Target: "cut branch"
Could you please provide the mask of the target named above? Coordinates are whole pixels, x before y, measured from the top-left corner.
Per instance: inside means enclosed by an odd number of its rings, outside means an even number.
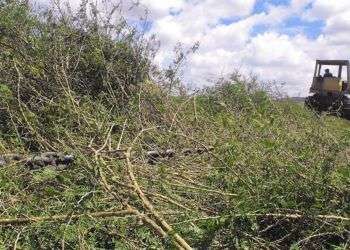
[[[71,214],[47,216],[37,217],[14,218],[12,218],[0,219],[0,226],[9,225],[20,225],[33,223],[40,222],[60,222],[68,220],[76,220],[84,216],[95,218],[105,218],[123,216],[132,215],[136,215],[135,211],[131,209],[125,209],[127,210],[105,212],[107,211],[90,213],[76,214],[71,215]]]
[[[128,149],[125,155],[126,155],[127,170],[128,170],[129,177],[132,182],[136,192],[141,200],[145,208],[149,210],[156,219],[161,225],[164,230],[169,234],[173,236],[176,244],[177,243],[180,247],[178,248],[182,248],[187,250],[192,249],[190,245],[178,234],[174,231],[172,227],[160,216],[151,203],[145,195],[141,189],[137,181],[133,171],[133,166],[130,159],[131,155],[132,148],[133,146],[141,135],[145,132],[153,129],[155,128],[150,128],[152,129],[144,129],[136,136],[131,145]]]

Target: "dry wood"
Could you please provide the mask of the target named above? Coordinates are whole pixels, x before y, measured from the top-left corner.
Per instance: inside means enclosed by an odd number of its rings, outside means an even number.
[[[192,186],[187,185],[177,180],[174,181],[178,183],[180,184],[178,184],[167,182],[166,183],[171,186],[183,188],[195,190],[210,193],[214,193],[223,196],[228,196],[235,197],[238,195],[236,194],[223,192],[223,191],[214,190],[206,188],[203,188]]]
[[[34,217],[12,218],[4,218],[0,219],[0,226],[9,225],[19,225],[32,223],[39,222],[60,222],[68,220],[75,220],[80,218],[84,216],[86,216],[94,218],[105,218],[132,215],[136,212],[130,209],[125,209],[127,210],[116,211],[112,211],[108,212],[106,211],[89,213],[76,214],[70,215],[72,214],[56,215],[50,216]]]
[[[146,224],[155,230],[156,233],[160,236],[164,238],[166,238],[168,235],[159,225],[148,216],[145,214],[140,213],[137,209],[128,204],[124,205],[130,210],[133,211],[134,214]],[[112,194],[116,199],[119,199],[118,195],[113,191],[111,186],[107,183],[107,180],[102,170],[100,168],[101,183],[105,190]],[[176,246],[180,249],[182,249],[182,247],[176,242],[174,242],[175,246]],[[97,154],[96,157],[97,159]]]
[[[144,193],[150,196],[157,197],[160,199],[164,200],[172,204],[184,209],[188,211],[193,211],[192,209],[185,206],[167,196],[161,194],[145,191],[144,192]],[[131,185],[115,180],[111,180],[115,183],[121,186],[125,187],[129,189],[133,189],[134,190],[136,188],[132,185]],[[106,166],[107,170],[113,175],[115,176],[115,174],[113,170],[110,167]]]
[[[188,223],[191,223],[199,221],[212,220],[224,218],[228,218],[233,217],[231,218],[246,217],[264,217],[262,218],[271,217],[285,219],[300,219],[304,218],[328,220],[332,221],[333,220],[337,221],[350,222],[350,217],[345,217],[333,215],[317,215],[313,216],[302,214],[292,214],[272,213],[249,213],[245,214],[235,214],[231,215],[219,216],[206,217],[194,219],[187,220],[180,222],[174,223],[173,225]]]
[[[131,154],[132,148],[133,146],[141,135],[145,132],[151,130],[155,129],[153,128],[149,128],[151,129],[144,129],[136,136],[131,145],[128,149],[126,153],[126,158],[127,168],[130,179],[132,182],[135,188],[135,190],[139,197],[143,203],[143,204],[153,215],[156,219],[161,225],[167,233],[172,235],[174,237],[175,241],[181,248],[186,249],[192,249],[190,245],[178,234],[174,231],[172,227],[160,216],[146,196],[145,196],[138,183],[134,174],[133,170],[133,166],[130,159],[131,158]]]

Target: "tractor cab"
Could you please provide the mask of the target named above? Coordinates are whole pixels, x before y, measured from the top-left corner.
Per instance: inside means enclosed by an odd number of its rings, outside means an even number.
[[[348,60],[317,60],[316,63],[312,84],[310,90],[312,94],[305,99],[305,106],[318,112],[326,111],[348,119],[350,119],[350,85],[349,87],[350,79],[350,64]],[[332,72],[328,71],[330,68]],[[322,75],[323,71],[326,73]]]
[[[350,71],[350,64],[348,60],[317,60],[316,63],[314,75],[312,85],[310,89],[310,93],[321,94],[331,94],[336,95],[349,93]],[[333,70],[333,75],[326,74],[322,76],[322,72],[331,67]]]

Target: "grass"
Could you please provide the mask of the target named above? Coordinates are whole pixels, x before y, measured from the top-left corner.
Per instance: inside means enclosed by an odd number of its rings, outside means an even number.
[[[39,49],[18,48],[24,58],[8,49],[0,52],[1,58],[7,58],[11,64],[1,64],[0,107],[0,154],[15,153],[30,155],[45,151],[55,151],[73,154],[76,159],[74,164],[66,170],[58,171],[48,168],[32,171],[19,161],[0,168],[0,244],[2,248],[45,249],[49,248],[76,249],[135,249],[142,248],[165,249],[191,246],[200,249],[242,248],[289,249],[347,249],[349,245],[350,180],[349,157],[350,126],[348,121],[325,115],[319,116],[300,105],[289,101],[277,101],[259,88],[251,88],[253,83],[246,79],[236,78],[196,94],[169,94],[168,86],[159,87],[149,66],[142,67],[137,83],[132,81],[133,66],[118,67],[125,60],[133,60],[134,54],[120,54],[117,46],[113,56],[122,58],[115,64],[107,59],[96,63],[96,50],[85,50],[84,60],[78,59],[79,47],[63,50],[61,46],[51,46],[58,63],[40,63],[49,59],[42,50],[47,41],[30,33],[20,32],[7,28],[12,19],[9,10],[18,11],[38,25],[37,20],[27,7],[13,3],[1,7],[8,15],[0,15],[0,27],[4,27],[11,35],[0,37],[0,41],[7,44],[16,32],[24,36],[22,40],[34,39]],[[55,44],[74,33],[77,24],[67,27],[65,21],[55,20],[60,25],[48,26],[48,21],[40,24],[50,34],[59,34]],[[96,48],[101,55],[101,44],[119,44],[120,40],[112,41],[91,29],[94,39],[87,39],[87,48]],[[150,164],[147,151],[173,149],[175,157],[165,157],[154,164]],[[62,68],[47,75],[28,70],[26,62],[41,57],[32,67]],[[130,38],[125,42],[132,52],[140,40]],[[77,68],[66,67],[59,62],[68,56]],[[184,149],[207,149],[203,153],[183,154]],[[105,73],[94,78],[93,70]],[[91,79],[103,86],[88,85]],[[144,52],[144,62],[151,60]],[[24,90],[30,90],[30,99]]]

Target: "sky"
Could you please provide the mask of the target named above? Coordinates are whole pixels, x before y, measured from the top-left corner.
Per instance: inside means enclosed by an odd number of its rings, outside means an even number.
[[[147,35],[156,34],[161,44],[160,50],[156,56],[155,61],[158,65],[165,68],[173,58],[174,47],[181,41],[184,48],[189,48],[199,41],[200,45],[196,53],[189,56],[183,70],[183,79],[187,85],[198,88],[212,84],[216,79],[226,76],[232,72],[238,70],[244,74],[256,74],[261,81],[275,81],[279,84],[284,84],[284,91],[291,96],[306,96],[311,82],[316,59],[350,59],[350,0],[344,0],[332,1],[328,0],[139,0],[138,13],[143,13],[144,8],[149,11],[149,25],[147,31]],[[134,0],[123,0],[123,7],[127,8]],[[132,13],[125,14],[131,18],[135,15],[135,8]],[[78,1],[70,0],[71,5],[77,5]]]

